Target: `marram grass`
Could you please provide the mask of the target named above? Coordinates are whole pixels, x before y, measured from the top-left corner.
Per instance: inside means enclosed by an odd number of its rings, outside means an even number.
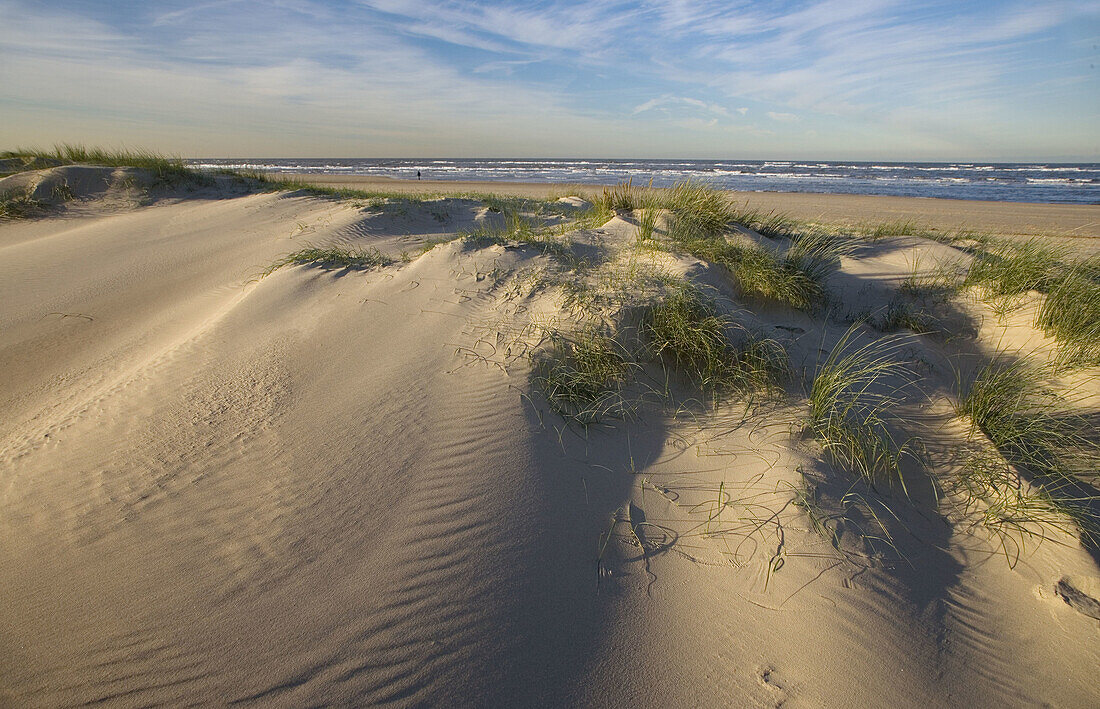
[[[1090,509],[1098,501],[1096,495],[1053,495],[1041,485],[1028,484],[1001,456],[994,453],[976,453],[967,457],[959,469],[940,481],[945,493],[971,527],[983,527],[994,536],[1010,566],[1015,566],[1029,542],[1045,540],[1053,529],[1072,536],[1079,533],[1082,542],[1094,547],[1100,542],[1100,523]]]
[[[634,405],[622,391],[648,363],[660,363],[717,400],[730,395],[779,390],[789,371],[787,353],[778,342],[751,334],[717,311],[713,303],[698,288],[683,280],[665,283],[665,292],[649,296],[638,327],[591,326],[575,331],[549,330],[549,345],[533,355],[534,381],[554,410],[570,421],[586,425],[608,418],[621,418],[631,411]],[[590,318],[599,309],[589,311]]]
[[[551,256],[571,266],[575,269],[583,267],[583,263],[579,261],[566,242],[549,233],[533,220],[512,211],[505,211],[504,216],[504,225],[500,227],[483,226],[460,235],[465,242],[478,247],[485,247],[495,245],[521,245],[532,246],[546,255]]]
[[[696,257],[725,267],[731,274],[741,295],[754,299],[782,303],[794,308],[809,311],[817,309],[825,302],[824,278],[836,265],[839,254],[826,240],[814,241],[807,239],[805,243],[795,242],[785,254],[776,253],[758,246],[730,242],[720,235],[709,237],[698,235],[676,234],[673,238],[673,246]]]
[[[968,417],[973,428],[980,429],[1010,462],[1057,485],[1061,481],[1071,482],[1077,474],[1095,474],[1100,462],[1096,444],[1090,437],[1092,426],[1089,418],[1067,407],[1062,397],[1048,385],[1049,371],[1024,359],[1010,359],[1005,355],[991,360],[967,378],[959,375],[957,412]]]
[[[1021,295],[1031,291],[1046,292],[1056,283],[1062,272],[1061,263],[1065,256],[1065,250],[1042,242],[1038,238],[1020,243],[1005,241],[992,241],[984,248],[979,250],[964,282],[965,287],[976,287],[986,300],[1003,299]]]
[[[904,364],[894,358],[902,341],[896,338],[884,338],[858,347],[854,341],[860,326],[856,323],[841,337],[824,361],[816,367],[808,399],[808,425],[828,455],[840,465],[870,483],[883,481],[900,483],[904,489],[900,465],[907,446],[895,441],[888,428],[891,409],[898,403],[900,386],[896,382],[907,374]]]
[[[719,190],[703,184],[688,181],[678,183],[663,194],[663,206],[670,212],[672,219],[672,231],[677,234],[709,237],[719,235],[726,230],[735,216],[735,212],[726,195]]]
[[[1060,344],[1064,361],[1088,365],[1100,364],[1100,257],[1094,257],[1076,264],[1051,283],[1048,293],[1037,314],[1036,325]]]
[[[41,214],[46,208],[45,204],[33,198],[29,188],[12,190],[0,195],[0,219],[26,219]]]
[[[54,146],[52,150],[33,148],[22,148],[0,152],[0,160],[18,161],[18,171],[34,170],[61,165],[84,164],[113,167],[131,167],[149,170],[160,179],[167,180],[196,177],[201,173],[186,167],[180,157],[167,156],[151,151],[136,149],[115,149],[89,148],[83,145],[63,143]]]
[[[717,394],[739,391],[746,392],[777,387],[788,371],[787,354],[781,345],[773,340],[758,338],[744,332],[740,346],[735,346],[728,336],[733,325],[729,319],[720,315],[709,301],[695,288],[686,285],[675,290],[650,308],[644,321],[643,332],[654,357],[668,361],[676,369],[687,375],[700,389]]]
[[[627,381],[632,366],[627,351],[603,328],[591,327],[572,333],[553,331],[549,333],[550,346],[536,356],[534,362],[534,382],[543,393],[553,410],[569,420],[586,425],[611,417],[620,417],[626,412],[626,404],[621,392]]]
[[[364,249],[341,247],[321,247],[309,246],[298,251],[289,254],[276,261],[263,272],[262,276],[266,276],[285,266],[298,265],[312,265],[328,269],[368,270],[388,265],[393,262],[375,249]]]

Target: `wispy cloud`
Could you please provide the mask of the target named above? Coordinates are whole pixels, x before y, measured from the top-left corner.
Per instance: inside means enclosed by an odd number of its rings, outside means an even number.
[[[684,109],[726,117],[731,116],[731,111],[724,106],[689,97],[682,97],[665,95],[657,98],[653,98],[635,107],[631,115],[636,115],[657,109],[665,111],[672,109]],[[742,115],[748,109],[740,108],[734,110]]]
[[[0,138],[13,143],[63,127],[59,138],[106,135],[124,124],[130,136],[196,136],[194,144],[250,146],[292,145],[295,152],[448,153],[576,154],[587,145],[594,154],[738,155],[835,154],[886,146],[899,157],[975,157],[1100,152],[1093,127],[1100,118],[1100,84],[1094,45],[1100,30],[1100,2],[994,0],[972,5],[951,0],[785,0],[774,3],[727,0],[476,2],[472,0],[217,0],[185,6],[163,0],[132,6],[59,0],[48,5],[23,0],[0,0]],[[208,136],[237,135],[212,144]],[[767,130],[749,123],[756,116]]]

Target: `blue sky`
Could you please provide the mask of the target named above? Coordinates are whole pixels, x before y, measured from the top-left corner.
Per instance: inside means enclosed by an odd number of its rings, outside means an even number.
[[[595,2],[469,2],[461,0],[245,0],[115,2],[0,0],[0,147],[68,141],[145,147],[191,156],[535,156],[1100,161],[1100,1],[1001,2],[874,0]]]

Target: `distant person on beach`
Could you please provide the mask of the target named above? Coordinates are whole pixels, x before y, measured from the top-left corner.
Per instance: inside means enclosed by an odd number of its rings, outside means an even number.
[[[421,172],[419,169],[417,172],[417,177],[418,181],[421,180]]]

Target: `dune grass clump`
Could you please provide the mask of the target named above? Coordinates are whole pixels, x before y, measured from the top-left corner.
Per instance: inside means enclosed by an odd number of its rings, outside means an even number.
[[[131,167],[149,170],[161,181],[172,181],[198,177],[200,173],[185,166],[181,157],[166,156],[152,151],[136,149],[113,149],[91,148],[78,144],[58,144],[51,150],[28,148],[0,152],[0,160],[22,161],[19,171],[33,170],[62,165],[83,164],[113,167]]]
[[[902,385],[893,382],[907,373],[903,364],[893,358],[901,341],[889,338],[856,347],[854,340],[859,325],[854,325],[841,337],[824,362],[817,366],[808,399],[809,407],[808,425],[810,429],[828,454],[838,463],[869,483],[881,481],[904,483],[901,478],[900,464],[907,446],[897,444],[887,427],[890,409],[898,403],[898,392]]]
[[[964,283],[967,273],[966,267],[959,261],[948,261],[939,264],[930,270],[923,270],[916,264],[913,270],[899,286],[899,293],[904,296],[937,302],[944,303],[964,288]]]
[[[1049,372],[1023,359],[1010,361],[1003,357],[997,357],[988,362],[966,382],[960,375],[957,409],[958,413],[969,417],[972,427],[982,431],[1008,461],[1057,486],[1061,482],[1073,482],[1076,475],[1095,476],[1100,462],[1096,442],[1089,437],[1094,428],[1089,418],[1066,407],[1063,398],[1048,385]]]
[[[782,344],[776,340],[748,334],[740,348],[736,362],[738,371],[736,382],[741,389],[753,391],[779,389],[790,374],[789,356]]]
[[[870,241],[878,241],[885,238],[897,236],[923,235],[925,231],[920,228],[915,221],[908,219],[900,219],[895,221],[866,225],[862,225],[859,231],[862,236]]]
[[[629,181],[590,196],[591,206],[578,220],[579,228],[593,228],[605,223],[619,211],[644,210],[641,219],[648,219],[648,225],[641,225],[646,239],[650,238],[660,209],[669,212],[671,231],[682,238],[690,236],[711,236],[719,234],[727,228],[735,213],[725,194],[719,190],[704,184],[690,181],[679,182],[670,188],[662,190],[639,186]]]
[[[44,212],[47,207],[44,203],[33,198],[31,188],[13,190],[0,194],[0,219],[24,219],[36,216]]]
[[[660,195],[650,187],[635,185],[632,180],[603,190],[600,194],[593,196],[592,202],[599,205],[604,209],[612,211],[620,210],[629,211],[657,206],[662,201]]]
[[[745,210],[734,212],[732,220],[770,239],[794,239],[802,230],[798,221],[780,212],[774,211]]]
[[[1064,361],[1088,365],[1100,364],[1100,257],[1094,257],[1076,264],[1052,283],[1046,298],[1038,310],[1035,324],[1048,335],[1054,337],[1061,347]]]
[[[640,211],[638,216],[637,239],[638,243],[652,241],[658,218],[658,210],[655,208],[645,208]]]
[[[733,276],[742,295],[755,299],[779,302],[804,311],[814,311],[826,301],[824,279],[838,262],[838,252],[828,240],[810,237],[794,242],[784,255],[754,245],[731,243],[720,235],[715,237],[681,236],[673,241],[674,245],[699,258],[724,266]]]
[[[490,212],[504,214],[515,214],[537,205],[531,200],[517,197],[513,197],[501,195],[491,195],[487,194],[481,196],[479,200],[487,207]]]
[[[852,251],[851,242],[845,238],[819,231],[802,232],[794,237],[783,258],[790,267],[806,276],[812,281],[820,285],[831,271],[839,267],[841,257],[849,255]]]
[[[712,303],[695,288],[685,285],[673,291],[650,308],[645,318],[642,330],[653,355],[672,364],[676,369],[683,372],[702,390],[714,393],[762,390],[777,387],[788,371],[787,355],[781,345],[773,340],[753,337],[746,334],[740,348],[733,346],[728,334],[733,324],[730,319],[719,314]]]
[[[977,287],[986,300],[992,301],[1009,299],[1033,291],[1047,292],[1057,281],[1063,271],[1061,264],[1066,250],[1041,243],[1037,238],[1025,242],[991,241],[986,247],[977,251],[976,258],[963,283],[964,287]]]
[[[534,381],[546,398],[553,410],[569,420],[586,425],[608,418],[622,417],[626,411],[626,404],[622,394],[632,366],[626,350],[605,329],[593,326],[573,333],[554,331],[549,332],[550,346],[534,358]]]
[[[724,266],[735,278],[740,293],[747,297],[784,303],[797,309],[811,310],[824,301],[824,288],[819,278],[821,270],[814,268],[810,273],[799,269],[799,260],[791,260],[759,247],[728,242],[722,237],[706,237],[679,235],[673,239],[675,246],[701,259]]]
[[[590,207],[577,216],[576,227],[582,229],[592,229],[597,228],[608,222],[615,216],[615,212],[608,202],[596,199],[592,202]]]
[[[718,261],[732,272],[743,295],[753,298],[780,302],[800,310],[811,310],[824,301],[824,286],[816,276],[819,271],[807,272],[801,270],[796,262],[757,247],[747,246],[735,246],[722,253]]]
[[[1094,548],[1100,547],[1100,517],[1096,514],[1100,499],[1094,492],[1100,463],[1100,447],[1096,440],[1095,422],[1088,416],[1069,409],[1059,395],[1046,384],[1047,372],[1024,360],[1008,361],[1001,357],[990,361],[967,382],[960,382],[957,412],[970,418],[972,429],[981,430],[1007,462],[1029,475],[1035,484],[1022,491],[1002,469],[979,461],[963,469],[962,492],[980,499],[989,507],[993,530],[1008,530],[1018,538],[1030,528],[1054,527],[1068,531],[1067,524],[1080,532],[1082,542]]]
[[[876,328],[884,332],[894,332],[905,329],[915,333],[927,333],[933,331],[935,324],[934,318],[925,310],[911,300],[904,293],[900,292],[893,296],[881,314],[873,323]]]
[[[773,231],[769,233],[775,238],[783,237],[791,240],[786,252],[778,253],[753,245],[730,242],[723,234],[731,220],[740,218],[724,194],[712,188],[690,183],[683,183],[670,190],[665,202],[673,218],[669,235],[671,245],[696,257],[725,267],[733,275],[742,294],[748,297],[779,302],[801,310],[814,310],[825,301],[824,279],[848,248],[843,240],[818,232]]]
[[[958,470],[941,483],[946,494],[956,501],[964,518],[970,518],[972,527],[983,527],[995,536],[1010,566],[1015,566],[1030,539],[1046,539],[1048,530],[1055,529],[1072,536],[1079,533],[1083,542],[1095,547],[1100,540],[1100,525],[1089,508],[1098,498],[1086,495],[1054,496],[1040,486],[1027,484],[1000,455],[988,453],[976,453],[969,456]]]
[[[543,220],[546,216],[572,217],[577,216],[578,208],[570,204],[558,202],[552,199],[548,200],[479,192],[438,193],[434,198],[442,197],[456,199],[468,199],[478,201],[485,205],[489,211],[504,214],[522,214],[529,215],[536,221]],[[417,195],[408,195],[418,199]]]
[[[686,373],[703,389],[715,389],[728,378],[731,369],[732,349],[727,336],[728,319],[720,317],[711,305],[704,301],[692,290],[682,287],[651,308],[646,319],[644,330],[655,357],[668,359],[675,367]]]
[[[501,228],[484,226],[460,235],[465,242],[478,247],[485,247],[495,245],[526,245],[534,247],[544,254],[555,258],[576,269],[583,268],[585,264],[577,259],[567,243],[554,237],[532,221],[514,212],[505,212],[505,225]]]
[[[295,252],[291,253],[276,261],[263,272],[262,276],[266,276],[285,266],[298,265],[311,265],[327,269],[367,270],[383,267],[391,264],[392,260],[385,256],[375,249],[365,249],[338,247],[323,248],[310,246]]]
[[[662,206],[670,212],[672,220],[671,227],[673,234],[683,237],[711,237],[719,235],[726,229],[735,215],[735,211],[724,193],[717,189],[704,184],[688,181],[683,181],[676,184],[664,193]]]

